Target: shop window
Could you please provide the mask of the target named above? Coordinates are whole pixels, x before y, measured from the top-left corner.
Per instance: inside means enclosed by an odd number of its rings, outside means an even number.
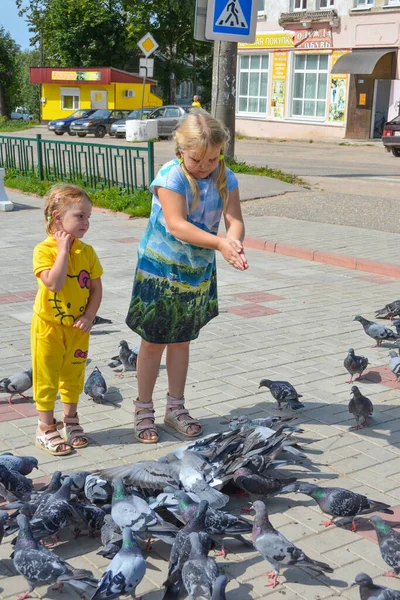
[[[328,55],[308,54],[300,54],[295,56],[292,97],[292,116],[324,118],[326,114],[327,82],[328,80]]]
[[[60,93],[61,91],[61,110],[75,110],[79,109],[80,97],[80,92],[79,88],[61,88]]]
[[[400,0],[387,0],[387,6],[399,6],[400,4]]]
[[[318,0],[318,4],[317,4],[319,9],[327,9],[334,6],[335,2],[335,0]]]
[[[358,7],[366,7],[370,6],[374,4],[374,0],[356,0],[355,4],[357,8]]]
[[[299,11],[306,10],[307,8],[307,0],[293,0],[293,11]]]
[[[269,57],[268,53],[263,55],[241,55],[239,60],[238,91],[237,109],[238,113],[255,114],[260,114],[265,115],[267,111],[268,81]]]

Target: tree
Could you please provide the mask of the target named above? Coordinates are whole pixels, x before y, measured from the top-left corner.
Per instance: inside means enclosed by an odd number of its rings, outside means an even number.
[[[38,119],[40,114],[40,84],[30,84],[30,67],[35,66],[40,66],[40,55],[39,50],[33,49],[35,50],[28,50],[18,53],[16,60],[16,85],[14,103],[15,106],[19,105],[23,106]]]
[[[17,56],[20,48],[2,26],[0,26],[0,116],[7,116],[15,106],[13,106],[16,90],[16,66]]]
[[[106,66],[122,68],[126,59],[125,34],[125,17],[124,0],[99,0],[95,2],[91,0],[16,0],[21,16],[25,16],[32,34],[31,45],[39,45],[43,62],[50,63],[55,66],[73,66],[77,67]]]

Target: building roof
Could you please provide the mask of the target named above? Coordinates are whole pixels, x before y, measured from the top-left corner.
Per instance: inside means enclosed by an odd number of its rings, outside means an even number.
[[[125,83],[132,84],[137,83],[142,84],[144,79],[142,76],[111,67],[30,67],[30,82],[36,84],[40,83],[51,84],[59,84],[70,85],[79,83],[79,85],[92,85],[96,82],[102,85],[108,85],[112,83]],[[153,84],[157,84],[156,80],[150,78],[146,78],[146,83]]]

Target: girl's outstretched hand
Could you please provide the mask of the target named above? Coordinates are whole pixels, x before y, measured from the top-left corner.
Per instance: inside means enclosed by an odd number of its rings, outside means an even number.
[[[246,270],[248,267],[247,259],[245,255],[242,242],[240,240],[236,240],[232,238],[222,238],[219,250],[227,262],[235,268],[239,270]]]
[[[54,232],[54,239],[56,240],[57,246],[59,251],[64,250],[68,252],[70,251],[72,244],[74,240],[73,236],[69,234],[62,230],[61,230]]]

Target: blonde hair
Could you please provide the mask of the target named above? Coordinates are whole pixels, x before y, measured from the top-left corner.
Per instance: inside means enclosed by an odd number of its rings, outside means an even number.
[[[175,150],[177,158],[181,158],[181,153],[185,151],[195,151],[200,160],[211,148],[220,147],[223,154],[230,138],[229,132],[220,121],[216,119],[204,110],[196,110],[188,115],[175,133],[175,138],[176,146]],[[229,196],[227,188],[226,173],[226,166],[223,156],[219,162],[219,168],[211,175],[216,179],[217,189],[223,201],[223,210],[226,211]],[[194,197],[192,208],[193,211],[199,201],[199,188],[196,179],[188,171],[182,161],[181,166],[184,174],[188,181]]]
[[[75,185],[62,183],[52,186],[45,198],[44,214],[46,219],[46,233],[49,235],[53,234],[56,230],[54,220],[55,212],[58,216],[64,214],[72,204],[76,204],[85,199],[92,203],[91,199],[83,189]]]

